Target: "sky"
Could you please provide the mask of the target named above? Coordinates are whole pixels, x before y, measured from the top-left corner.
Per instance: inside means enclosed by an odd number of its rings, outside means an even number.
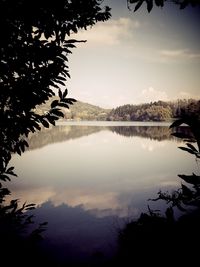
[[[87,43],[79,43],[69,59],[69,67],[71,78],[67,83],[67,87],[70,93],[70,97],[76,98],[78,100],[106,108],[111,108],[126,104],[137,104],[161,100],[167,101],[171,100],[193,98],[200,99],[200,32],[199,28],[200,22],[200,8],[193,8],[191,7],[181,10],[169,1],[163,9],[156,7],[148,14],[145,5],[136,12],[128,11],[126,0],[104,0],[102,5],[108,5],[112,8],[111,12],[112,18],[105,22],[101,22],[92,27],[78,33],[74,37],[80,40],[87,40]]]

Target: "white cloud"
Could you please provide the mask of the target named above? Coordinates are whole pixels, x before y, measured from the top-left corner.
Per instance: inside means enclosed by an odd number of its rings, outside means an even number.
[[[176,49],[174,50],[163,50],[159,51],[160,55],[164,57],[164,58],[173,59],[199,59],[200,57],[200,53],[195,53],[191,51],[188,49]]]
[[[87,31],[84,30],[78,33],[76,36],[77,39],[87,40],[89,45],[91,46],[95,44],[96,45],[115,45],[121,43],[121,41],[128,38],[128,39],[132,37],[132,30],[137,28],[141,25],[138,21],[134,21],[128,18],[123,18],[123,17],[116,20],[112,19],[106,22],[102,22],[98,23],[93,27],[92,28],[87,30]]]
[[[169,99],[167,93],[165,91],[157,90],[152,87],[147,88],[149,89],[144,89],[141,94],[137,97],[137,103],[147,103],[161,100],[164,101],[169,101]]]

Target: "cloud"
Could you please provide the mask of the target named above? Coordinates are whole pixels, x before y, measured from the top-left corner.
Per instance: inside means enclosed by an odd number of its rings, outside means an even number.
[[[200,95],[195,95],[191,93],[183,91],[180,91],[177,98],[180,99],[200,99]]]
[[[200,57],[200,53],[195,53],[191,51],[188,49],[176,49],[174,50],[163,50],[159,51],[160,55],[164,57],[164,58],[173,59],[199,59]]]
[[[76,38],[79,39],[87,40],[89,45],[114,45],[118,44],[122,42],[122,40],[132,38],[132,30],[137,29],[140,25],[139,21],[134,21],[128,18],[123,18],[123,17],[116,20],[112,19],[106,22],[102,22],[98,23],[93,27],[92,28],[87,30],[87,31],[84,30],[80,32],[76,35]]]
[[[157,101],[161,100],[164,101],[169,101],[169,99],[166,92],[164,91],[157,90],[152,87],[147,88],[149,89],[144,89],[140,95],[138,96],[137,101],[139,103],[145,103]]]

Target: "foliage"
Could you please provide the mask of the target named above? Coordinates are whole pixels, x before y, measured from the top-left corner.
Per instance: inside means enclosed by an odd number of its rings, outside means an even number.
[[[197,112],[195,111],[200,110],[200,101],[189,99],[190,100],[182,99],[184,100],[168,101],[170,102],[160,101],[135,105],[128,104],[112,109],[104,109],[100,107],[79,101],[76,102],[70,109],[66,109],[63,111],[64,119],[71,120],[98,120],[121,121],[168,121],[173,118],[177,118],[181,116],[184,111]],[[35,112],[38,114],[43,115],[47,113],[49,109],[50,105],[52,101],[58,100],[58,97],[53,97],[44,104],[36,107]]]
[[[145,253],[148,259],[148,263],[155,265],[155,261],[152,255],[156,250],[160,257],[165,258],[165,264],[169,264],[172,262],[179,265],[184,264],[192,264],[196,262],[195,255],[198,255],[198,246],[195,246],[195,238],[197,241],[200,237],[199,222],[200,224],[200,176],[193,173],[192,175],[178,175],[183,181],[189,184],[182,183],[180,188],[171,193],[159,191],[157,198],[151,199],[152,201],[163,200],[169,205],[163,216],[159,211],[151,210],[148,206],[148,213],[142,213],[138,220],[128,223],[125,228],[120,231],[119,236],[119,259],[128,262],[135,261]],[[186,141],[186,147],[181,147],[179,148],[190,153],[198,160],[200,153],[200,120],[199,113],[189,112],[185,112],[180,119],[176,120],[170,127],[173,128],[185,124],[190,128],[192,135],[182,134],[172,134]],[[175,216],[174,209],[178,209],[181,213],[177,219]],[[140,258],[141,264],[147,260]],[[182,252],[186,250],[186,254],[183,256]],[[196,148],[192,143],[196,142]]]
[[[0,104],[0,152],[1,164],[0,168],[1,174],[5,172],[11,153],[17,152],[20,155],[28,145],[23,136],[41,129],[41,125],[48,128],[50,123],[54,125],[57,119],[64,116],[61,107],[68,108],[75,100],[67,97],[67,88],[62,93],[60,86],[65,86],[66,79],[70,77],[67,62],[72,49],[78,41],[74,39],[69,39],[70,35],[77,32],[80,29],[85,29],[99,21],[106,21],[110,16],[110,9],[107,7],[101,9],[100,5],[101,1],[91,0],[86,2],[74,0],[68,1],[64,0],[58,1],[48,2],[44,0],[31,1],[19,0],[0,0],[0,23],[1,41],[0,45],[1,53],[0,71],[1,75],[0,82],[0,91],[1,95]],[[33,109],[38,105],[43,103],[55,94],[57,88],[59,99],[52,102],[51,107],[45,115],[36,114]]]
[[[200,101],[190,99],[188,100],[179,100],[172,102],[170,102],[160,101],[136,105],[129,105],[131,104],[120,106],[112,110],[108,115],[107,120],[126,121],[168,121],[172,119],[173,118],[177,118],[181,116],[184,112],[188,112],[189,111],[194,113],[195,112],[200,111]]]
[[[1,53],[0,70],[0,186],[0,226],[1,244],[7,243],[8,246],[4,246],[8,261],[11,252],[20,251],[15,247],[20,245],[22,240],[21,235],[25,233],[26,225],[32,223],[32,217],[28,215],[27,211],[34,208],[34,204],[25,204],[19,207],[18,200],[11,200],[9,204],[4,200],[11,192],[2,184],[10,180],[12,176],[17,176],[14,172],[14,167],[8,166],[12,154],[17,152],[20,156],[25,150],[28,145],[26,138],[32,132],[40,131],[43,127],[49,128],[50,124],[54,125],[59,118],[64,117],[63,108],[67,108],[76,101],[72,98],[67,98],[68,91],[66,88],[66,80],[70,77],[68,65],[68,56],[77,43],[86,41],[80,41],[70,38],[72,33],[76,33],[81,29],[87,29],[88,26],[92,26],[99,21],[104,21],[110,18],[110,8],[106,7],[100,8],[101,0],[90,0],[86,2],[81,0],[62,0],[56,1],[36,0],[32,1],[22,0],[0,0],[0,31],[1,35],[0,48]],[[37,105],[44,103],[56,94],[56,90],[58,95],[58,99],[54,100],[45,114],[38,114],[35,109]],[[39,236],[46,224],[42,224],[31,233],[30,238],[33,239]],[[64,90],[59,89],[63,86]]]
[[[162,7],[160,8],[164,7],[164,6],[167,1],[168,0],[127,0],[128,8],[131,9],[131,6],[134,5],[134,12],[138,10],[145,2],[146,4],[146,5],[148,12],[152,12],[151,11],[153,7],[153,6]],[[195,0],[171,0],[171,2],[179,6],[180,9],[183,9],[189,6],[195,7],[196,6],[200,4],[199,1]]]

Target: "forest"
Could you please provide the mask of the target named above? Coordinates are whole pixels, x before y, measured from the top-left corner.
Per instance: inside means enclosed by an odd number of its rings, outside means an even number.
[[[187,100],[186,99],[182,100],[179,100],[167,102],[161,101],[154,102],[136,105],[129,105],[131,104],[120,106],[112,110],[108,115],[107,120],[114,121],[170,121],[175,118],[179,118],[183,112],[187,112],[187,110],[191,112],[195,112],[200,110],[200,101],[195,100],[191,99]]]
[[[140,104],[136,105],[130,104],[123,105],[112,109],[106,109],[90,104],[79,101],[76,102],[68,109],[63,110],[64,116],[63,120],[71,120],[78,121],[82,120],[95,121],[93,120],[102,121],[170,121],[181,116],[182,112],[187,112],[187,110],[196,112],[200,111],[200,101],[192,99],[178,99],[180,100],[165,102],[167,101],[159,101],[147,103]],[[49,109],[50,101],[48,101],[41,106],[38,106],[36,110],[40,115],[45,113]],[[53,97],[54,101],[58,97]]]

